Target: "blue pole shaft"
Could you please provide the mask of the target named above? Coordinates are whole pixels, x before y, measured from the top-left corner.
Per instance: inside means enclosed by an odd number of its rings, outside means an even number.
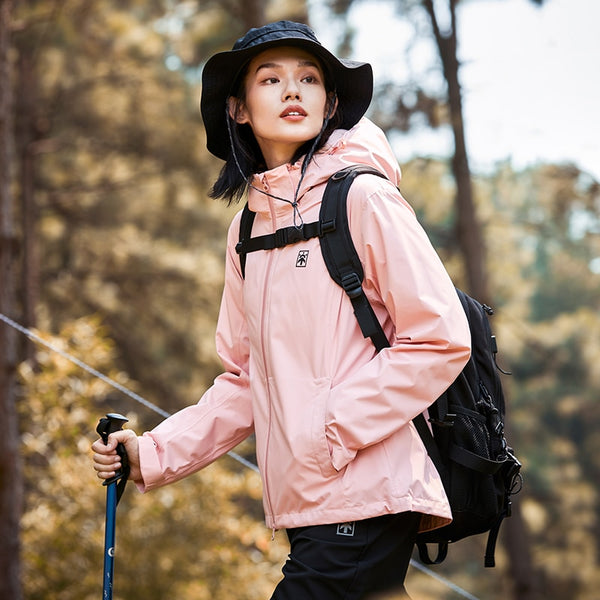
[[[113,575],[114,569],[115,535],[117,496],[117,482],[107,485],[107,498],[105,528],[104,559],[103,599],[104,600],[112,600]]]

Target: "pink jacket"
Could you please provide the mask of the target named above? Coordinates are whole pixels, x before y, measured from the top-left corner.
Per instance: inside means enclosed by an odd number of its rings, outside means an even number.
[[[225,369],[196,405],[185,408],[139,438],[144,491],[175,481],[206,466],[254,432],[267,526],[274,529],[358,520],[408,510],[422,513],[421,531],[447,524],[452,516],[441,481],[410,420],[423,411],[450,385],[469,358],[470,338],[466,318],[450,279],[413,212],[397,190],[401,172],[383,133],[365,118],[350,131],[336,131],[308,168],[299,193],[299,213],[304,222],[317,221],[324,185],[331,174],[348,164],[368,163],[385,172],[392,183],[368,174],[357,178],[347,199],[351,234],[365,268],[365,290],[392,345],[377,355],[370,339],[364,340],[345,292],[330,279],[321,255],[318,237],[273,251],[259,251],[247,255],[246,279],[241,278],[239,258],[235,251],[239,228],[239,213],[233,221],[228,234],[225,284],[216,337],[217,349]],[[252,235],[262,235],[293,224],[292,205],[250,189],[249,207],[257,213]],[[285,165],[255,176],[254,186],[291,201],[300,176],[299,164]]]

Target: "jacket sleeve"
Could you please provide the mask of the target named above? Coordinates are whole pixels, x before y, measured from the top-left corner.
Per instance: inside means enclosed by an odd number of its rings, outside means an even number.
[[[197,404],[185,408],[166,419],[153,430],[139,437],[140,459],[143,481],[137,488],[144,491],[176,481],[204,467],[237,445],[253,432],[253,415],[248,373],[248,333],[243,308],[242,279],[239,268],[239,259],[234,249],[238,233],[238,221],[236,218],[230,227],[228,238],[224,289],[217,326],[216,339],[217,351],[224,367],[224,373],[218,376]]]
[[[351,234],[365,271],[363,287],[392,344],[331,390],[328,406],[326,429],[334,467],[339,470],[352,460],[358,451],[381,441],[408,424],[414,417],[428,408],[454,380],[470,357],[470,334],[467,320],[453,285],[442,263],[410,207],[393,185],[372,176],[360,176],[353,185],[348,198],[349,219]]]

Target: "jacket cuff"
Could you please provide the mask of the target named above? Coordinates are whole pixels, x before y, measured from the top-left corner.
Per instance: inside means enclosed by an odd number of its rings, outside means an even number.
[[[160,486],[163,481],[163,476],[162,471],[158,457],[157,446],[149,434],[145,433],[138,437],[139,447],[140,468],[142,475],[142,481],[134,482],[139,491],[143,493]]]

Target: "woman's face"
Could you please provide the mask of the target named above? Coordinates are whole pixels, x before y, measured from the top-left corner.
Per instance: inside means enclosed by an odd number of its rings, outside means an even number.
[[[327,96],[323,71],[317,59],[309,53],[301,49],[292,47],[279,47],[266,50],[256,56],[250,63],[244,80],[245,92],[245,100],[238,100],[237,114],[232,114],[238,123],[250,125],[269,169],[289,162],[301,145],[319,135],[327,110]]]

